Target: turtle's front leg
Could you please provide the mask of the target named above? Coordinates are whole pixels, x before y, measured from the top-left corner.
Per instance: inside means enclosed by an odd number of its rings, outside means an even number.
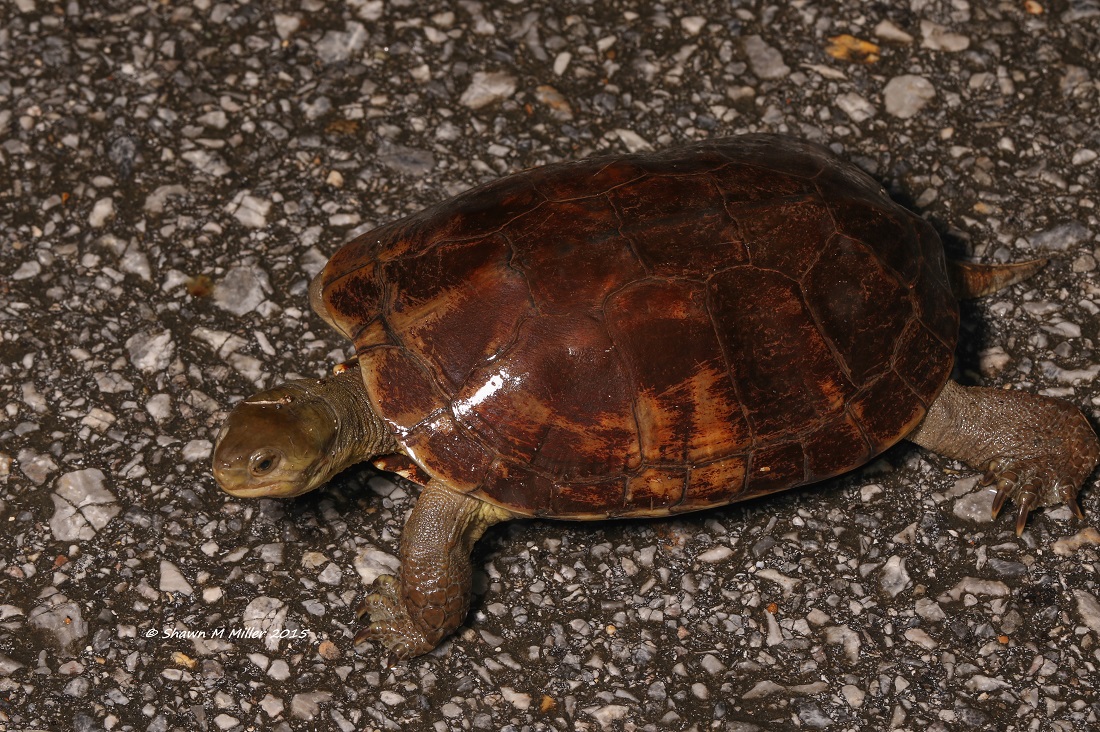
[[[370,624],[355,635],[354,644],[369,640],[380,641],[399,660],[430,652],[445,637],[461,625],[469,609],[472,571],[470,556],[473,545],[490,525],[514,517],[511,513],[499,507],[454,491],[439,481],[432,481],[422,491],[402,533],[400,549],[401,568],[400,579],[387,575],[379,576],[356,613],[360,618],[369,614]]]

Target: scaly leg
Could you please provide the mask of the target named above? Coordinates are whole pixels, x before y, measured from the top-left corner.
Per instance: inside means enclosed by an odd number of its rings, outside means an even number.
[[[369,614],[370,624],[355,635],[354,644],[367,640],[380,641],[399,660],[427,653],[437,646],[442,639],[460,626],[469,610],[472,572],[470,556],[473,546],[490,525],[514,517],[511,513],[499,507],[454,491],[439,481],[431,481],[421,492],[402,534],[400,549],[401,566],[400,579],[387,575],[378,577],[357,611],[358,618]]]
[[[908,438],[921,446],[985,471],[982,485],[996,484],[997,490],[992,512],[995,519],[1010,497],[1018,506],[1016,533],[1022,534],[1029,512],[1035,507],[1065,502],[1077,517],[1084,517],[1075,498],[1084,479],[1092,472],[1100,458],[1100,442],[1091,426],[1080,411],[1069,402],[1023,392],[983,387],[964,387],[949,381],[928,411],[922,423]]]

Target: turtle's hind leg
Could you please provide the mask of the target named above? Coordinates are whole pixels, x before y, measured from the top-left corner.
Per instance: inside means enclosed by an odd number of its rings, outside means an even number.
[[[470,556],[473,546],[489,526],[513,517],[510,513],[496,506],[452,490],[439,481],[432,481],[423,489],[403,530],[400,549],[401,568],[400,579],[387,575],[378,577],[357,611],[358,617],[369,616],[369,624],[355,635],[354,644],[369,640],[380,641],[399,660],[421,655],[434,649],[441,640],[461,625],[469,609],[472,571]]]
[[[1091,426],[1080,411],[1069,402],[1023,392],[983,387],[963,387],[949,380],[918,427],[908,438],[921,446],[985,471],[983,485],[996,484],[997,492],[993,506],[994,518],[1010,497],[1017,505],[1016,533],[1022,534],[1029,512],[1035,507],[1065,502],[1077,517],[1083,516],[1075,498],[1083,481],[1092,472],[1100,458],[1100,442]]]

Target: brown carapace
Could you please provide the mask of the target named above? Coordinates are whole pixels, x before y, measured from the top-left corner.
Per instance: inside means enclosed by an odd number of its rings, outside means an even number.
[[[402,578],[381,579],[360,610],[374,621],[358,637],[382,640],[400,657],[427,652],[462,621],[469,603],[469,549],[489,524],[519,515],[575,519],[665,515],[712,507],[820,480],[857,467],[904,438],[987,470],[1002,495],[1019,503],[1018,531],[1032,506],[1070,502],[1100,454],[1095,435],[1079,411],[1063,401],[950,383],[959,316],[956,294],[976,294],[1019,280],[1037,267],[959,267],[950,272],[934,228],[889,198],[873,179],[818,147],[780,136],[753,135],[695,144],[669,151],[550,165],[511,176],[360,236],[336,253],[310,289],[314,310],[355,343],[359,368],[297,390],[313,389],[338,424],[336,441],[315,447],[325,468],[309,467],[245,474],[275,452],[261,410],[287,395],[277,390],[247,400],[231,416],[215,454],[215,474],[235,495],[293,495],[318,486],[345,465],[395,451],[411,458],[428,481],[401,540]],[[1039,427],[1059,421],[1057,440]]]
[[[764,137],[702,144],[665,153],[553,165],[510,177],[360,237],[335,254],[318,283],[328,319],[355,342],[371,399],[414,461],[455,487],[525,515],[580,518],[664,514],[703,508],[808,483],[849,470],[898,441],[916,426],[951,372],[959,318],[939,239],[930,225],[890,200],[876,182],[803,143]]]

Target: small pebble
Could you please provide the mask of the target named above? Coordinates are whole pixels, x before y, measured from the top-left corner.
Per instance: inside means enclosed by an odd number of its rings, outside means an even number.
[[[1075,553],[1084,547],[1095,546],[1100,546],[1100,532],[1096,528],[1089,526],[1073,536],[1059,539],[1051,546],[1054,553],[1060,556],[1069,556]]]
[[[943,26],[927,20],[921,20],[922,47],[934,50],[952,52],[959,52],[969,47],[970,39],[963,35],[951,32]]]
[[[936,95],[935,88],[925,77],[914,75],[902,75],[892,78],[886,85],[883,92],[885,108],[888,114],[901,119],[908,119],[917,115]]]
[[[239,317],[256,310],[266,299],[268,293],[272,291],[267,274],[257,266],[241,265],[230,269],[221,280],[215,284],[213,296],[214,303],[225,310]]]
[[[1089,229],[1081,223],[1076,221],[1069,221],[1028,236],[1026,241],[1034,248],[1041,251],[1065,251],[1078,248],[1090,239],[1092,235]]]
[[[149,332],[140,332],[130,337],[126,342],[131,362],[135,368],[144,373],[151,374],[164,371],[171,362],[175,349],[175,343],[169,330]]]
[[[707,21],[705,17],[699,16],[688,16],[681,19],[680,23],[686,34],[690,36],[698,35],[701,30],[706,26]]]
[[[914,37],[898,28],[895,24],[888,20],[882,20],[874,27],[874,35],[884,41],[902,44],[910,44],[914,41]]]
[[[851,92],[838,96],[836,100],[837,106],[854,122],[862,122],[876,115],[875,107],[866,99],[857,93]]]
[[[1097,152],[1091,149],[1083,148],[1074,152],[1071,161],[1073,165],[1081,166],[1086,165],[1096,160],[1098,156]]]
[[[106,198],[97,200],[89,216],[89,224],[94,228],[102,228],[115,214],[114,203],[112,199]]]
[[[1073,592],[1077,601],[1076,605],[1078,612],[1086,626],[1096,634],[1100,635],[1100,602],[1095,595],[1084,590],[1075,589]]]
[[[889,558],[884,566],[880,576],[880,585],[884,592],[893,597],[897,595],[907,587],[911,581],[905,566],[905,560],[896,554]]]
[[[719,545],[700,553],[696,558],[699,561],[709,563],[716,563],[724,561],[733,555],[733,551],[730,547]]]
[[[459,99],[460,103],[472,109],[477,110],[511,97],[515,93],[518,82],[516,77],[505,72],[478,72],[473,75],[471,82]]]
[[[234,217],[243,225],[250,228],[263,228],[267,223],[267,219],[272,206],[271,201],[244,193],[240,193],[229,206]]]
[[[772,80],[784,78],[790,74],[790,68],[785,64],[781,53],[777,49],[767,44],[758,34],[745,37],[743,43],[750,67],[757,77],[764,80]]]
[[[116,498],[107,488],[105,474],[96,467],[65,473],[59,478],[55,492],[51,495],[54,505],[54,513],[48,522],[54,538],[59,541],[90,540],[122,510]]]

